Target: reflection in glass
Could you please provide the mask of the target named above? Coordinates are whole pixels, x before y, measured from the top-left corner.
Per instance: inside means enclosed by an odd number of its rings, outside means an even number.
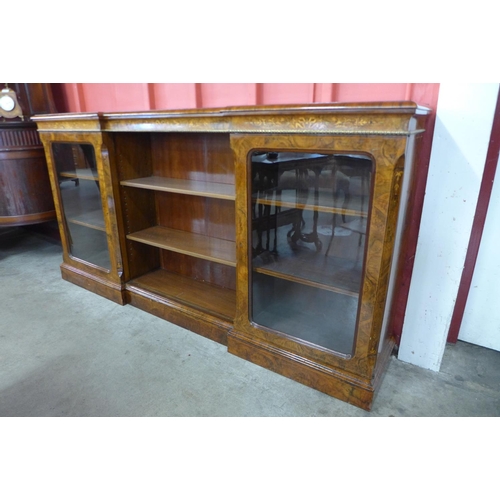
[[[93,146],[89,144],[65,143],[53,143],[52,147],[55,164],[57,172],[71,255],[72,256],[106,269],[111,267],[103,213],[95,154]]]
[[[357,318],[366,240],[367,220],[372,177],[372,161],[367,157],[359,155],[274,152],[256,152],[252,154],[251,168],[252,182],[251,205],[252,222],[251,233],[252,254],[251,317],[253,322],[321,347],[347,355],[352,355]]]

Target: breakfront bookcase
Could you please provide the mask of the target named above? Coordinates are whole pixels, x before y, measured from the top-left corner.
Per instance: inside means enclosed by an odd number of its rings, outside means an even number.
[[[394,345],[387,328],[401,229],[405,222],[405,201],[411,186],[412,171],[429,110],[407,101],[382,103],[275,106],[126,113],[95,113],[39,115],[35,119],[45,149],[63,247],[62,278],[121,304],[130,304],[228,346],[229,352],[364,409],[369,409]]]

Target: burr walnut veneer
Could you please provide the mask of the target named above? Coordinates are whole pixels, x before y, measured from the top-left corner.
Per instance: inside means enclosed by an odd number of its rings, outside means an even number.
[[[34,117],[45,149],[63,246],[62,277],[121,304],[130,304],[228,346],[229,352],[364,409],[369,409],[394,344],[387,328],[401,230],[405,220],[405,200],[411,188],[412,168],[428,110],[409,102],[253,107],[132,113],[58,114]]]

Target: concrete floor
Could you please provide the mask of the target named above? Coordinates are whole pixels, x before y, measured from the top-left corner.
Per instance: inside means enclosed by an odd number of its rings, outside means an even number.
[[[231,355],[223,346],[129,306],[120,306],[61,279],[59,270],[62,254],[60,244],[28,229],[0,230],[0,416],[24,417],[57,416],[73,417],[130,416],[207,416],[343,417],[500,416],[500,353],[461,342],[447,347],[440,372],[436,373],[404,363],[393,357],[370,413],[335,399]]]

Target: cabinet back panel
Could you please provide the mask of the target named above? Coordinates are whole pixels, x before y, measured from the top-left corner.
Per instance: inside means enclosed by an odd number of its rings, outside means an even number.
[[[160,267],[160,260],[159,251],[157,248],[133,241],[127,240],[127,254],[129,270],[129,276],[125,276],[125,281],[129,281]]]
[[[233,201],[171,193],[156,192],[158,220],[159,225],[174,229],[196,233],[231,241],[235,241],[235,209]]]
[[[150,133],[121,133],[113,135],[115,151],[116,151],[115,160],[116,170],[118,174],[118,181],[151,175],[152,171]],[[142,190],[124,187],[120,189],[122,221],[124,233],[129,234],[155,224],[156,220],[154,197],[149,193]],[[124,257],[127,261],[125,280],[133,279],[158,267],[160,262],[158,249],[125,239],[126,251]]]
[[[154,175],[168,177],[201,181],[208,181],[234,185],[234,177],[233,154],[230,147],[229,134],[221,133],[183,133],[171,133],[161,134],[152,134],[151,150],[152,154]]]
[[[121,192],[122,200],[122,209],[125,228],[125,233],[128,234],[156,225],[156,216],[154,198],[149,192],[143,190],[131,188],[123,188]],[[126,255],[130,276],[128,279],[132,279],[156,268],[159,267],[159,254],[158,249],[126,239]]]
[[[192,278],[199,281],[203,281],[226,289],[236,290],[236,271],[234,267],[229,266],[166,250],[161,250],[161,267],[166,270],[171,272]]]
[[[151,137],[149,133],[122,133],[113,135],[115,142],[115,150],[117,151],[116,160],[117,168],[119,176],[119,180],[126,180],[144,177],[152,175],[151,146]]]

